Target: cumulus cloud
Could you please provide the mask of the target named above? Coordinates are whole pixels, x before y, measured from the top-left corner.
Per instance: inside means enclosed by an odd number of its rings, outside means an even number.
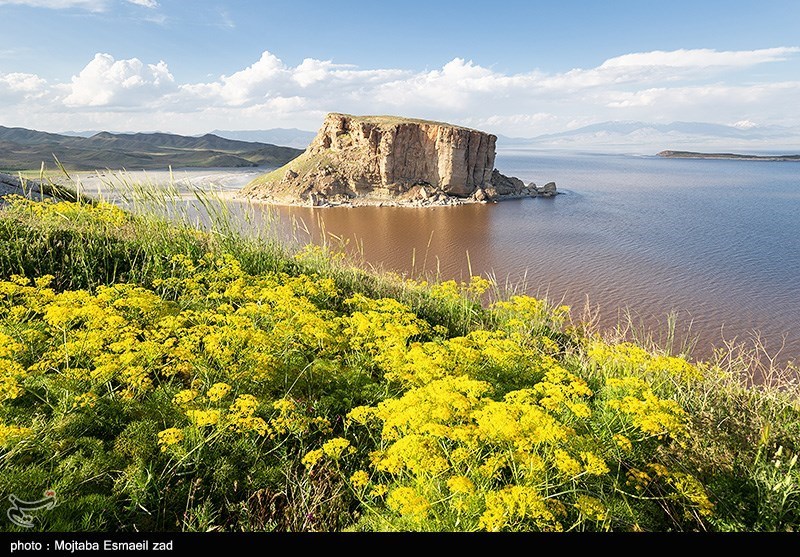
[[[46,81],[35,74],[21,73],[11,73],[7,74],[0,74],[0,98],[3,98],[7,102],[15,100],[27,100],[39,98],[45,94]]]
[[[70,107],[135,107],[144,108],[175,89],[175,81],[165,62],[161,61],[156,64],[144,64],[138,59],[116,60],[110,54],[98,53],[90,63],[86,65],[80,73],[72,78],[71,83],[64,88],[69,92],[63,100],[64,104]]]
[[[159,7],[158,1],[154,0],[125,0],[129,3],[144,7],[153,9]]]
[[[285,97],[307,97],[336,99],[350,96],[360,98],[359,91],[366,89],[370,90],[381,84],[411,74],[401,70],[360,70],[354,66],[307,58],[297,66],[291,67],[286,65],[272,53],[266,50],[258,61],[244,69],[229,75],[223,75],[217,80],[209,83],[189,84],[181,86],[187,101],[228,106],[244,106],[263,103],[265,99]]]
[[[267,50],[252,64],[204,82],[177,83],[165,61],[154,63],[135,58],[118,60],[109,54],[99,53],[66,84],[48,85],[33,74],[9,74],[0,78],[0,93],[30,102],[42,97],[42,111],[53,113],[53,106],[73,108],[80,117],[119,122],[96,127],[133,129],[130,118],[139,118],[144,128],[163,127],[148,121],[168,121],[179,131],[197,133],[218,127],[296,127],[315,129],[325,111],[396,114],[443,120],[514,136],[529,136],[554,132],[605,120],[745,122],[800,124],[800,113],[795,100],[800,93],[799,82],[763,78],[742,81],[742,68],[791,60],[800,50],[795,46],[746,51],[684,50],[634,53],[612,58],[595,67],[547,73],[535,69],[517,73],[502,72],[458,57],[436,68],[418,72],[400,68],[362,68],[337,61],[308,58],[293,66]]]

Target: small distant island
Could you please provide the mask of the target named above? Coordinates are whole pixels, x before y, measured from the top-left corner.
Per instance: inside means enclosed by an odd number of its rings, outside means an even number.
[[[705,153],[686,151],[665,150],[657,153],[657,156],[667,158],[686,158],[709,159],[724,159],[747,160],[772,161],[800,161],[800,155],[756,155],[725,153]]]

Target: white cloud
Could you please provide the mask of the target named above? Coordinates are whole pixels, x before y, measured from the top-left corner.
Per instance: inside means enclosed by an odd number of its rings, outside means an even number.
[[[133,107],[144,108],[151,102],[159,99],[175,89],[174,79],[165,62],[161,61],[156,64],[144,64],[136,58],[116,61],[110,54],[98,53],[90,63],[77,76],[73,76],[70,84],[64,87],[69,93],[63,100],[64,104],[70,107]]]
[[[631,92],[609,91],[597,96],[597,104],[605,103],[609,112],[601,112],[606,120],[626,119],[665,122],[677,120],[720,123],[739,122],[738,127],[745,129],[746,124],[742,125],[743,115],[748,120],[756,119],[763,123],[796,126],[800,124],[800,113],[796,108],[796,99],[800,97],[800,81],[790,82],[766,83],[739,85],[720,83],[674,87],[651,88]]]
[[[332,101],[345,97],[360,98],[360,90],[370,90],[378,85],[411,74],[400,70],[359,70],[354,66],[307,58],[297,66],[291,67],[286,65],[272,53],[265,51],[257,62],[244,69],[229,75],[223,75],[218,80],[207,83],[187,84],[181,87],[186,96],[184,101],[232,106],[245,106],[262,103],[267,99],[277,97],[313,96],[322,100],[326,98]]]
[[[154,0],[125,0],[129,3],[144,7],[153,9],[159,7],[158,1]]]
[[[266,50],[257,62],[244,69],[227,76],[223,75],[219,80],[210,83],[190,84],[186,85],[182,88],[189,96],[205,99],[210,103],[220,103],[235,106],[239,106],[249,103],[261,101],[272,91],[272,86],[288,80],[288,72],[282,61]]]
[[[300,86],[304,88],[316,83],[324,80],[329,77],[332,69],[336,67],[331,61],[322,61],[306,57],[300,65],[296,67],[292,73],[292,79],[297,82]]]
[[[0,98],[2,98],[7,102],[17,100],[29,100],[39,98],[45,94],[46,89],[46,81],[35,74],[21,73],[10,73],[8,74],[0,74]]]
[[[651,67],[691,68],[728,67],[744,67],[769,62],[784,61],[791,55],[800,52],[800,47],[779,47],[746,51],[718,51],[711,49],[697,49],[689,50],[683,49],[672,51],[654,51],[642,53],[634,53],[612,58],[604,62],[599,68],[604,69],[610,68]]]
[[[0,93],[17,105],[0,109],[0,119],[13,112],[60,120],[59,129],[86,127],[91,120],[94,128],[131,129],[159,129],[168,121],[175,131],[198,133],[215,128],[301,127],[315,130],[324,112],[335,111],[368,114],[397,114],[452,122],[511,136],[535,136],[606,120],[737,122],[740,128],[748,123],[800,125],[800,83],[767,77],[764,71],[745,73],[746,68],[788,60],[800,53],[797,47],[775,48],[732,52],[704,49],[634,53],[612,58],[595,67],[547,73],[535,69],[518,73],[501,72],[458,57],[435,69],[412,71],[400,68],[363,68],[333,61],[308,58],[293,66],[267,50],[250,66],[205,81],[177,83],[165,62],[147,63],[136,58],[117,60],[109,54],[97,54],[69,83],[51,86],[32,74],[0,74]]]
[[[741,120],[731,124],[731,126],[739,129],[746,130],[758,127],[758,124],[750,120],[744,119],[746,120]]]

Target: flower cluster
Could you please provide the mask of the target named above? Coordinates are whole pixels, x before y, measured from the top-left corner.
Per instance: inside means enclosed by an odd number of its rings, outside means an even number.
[[[675,447],[687,438],[688,415],[662,386],[699,379],[699,369],[681,358],[652,354],[630,343],[612,345],[593,339],[568,339],[564,329],[570,310],[527,296],[514,296],[481,309],[478,301],[493,283],[475,276],[468,283],[409,284],[408,289],[425,289],[428,302],[480,309],[485,319],[457,334],[394,297],[373,298],[302,269],[320,255],[313,247],[294,260],[295,272],[246,273],[235,257],[222,251],[164,256],[165,272],[146,285],[120,282],[86,290],[51,289],[52,276],[0,279],[0,442],[9,478],[33,464],[40,478],[57,466],[61,480],[75,489],[94,489],[102,477],[109,501],[125,501],[127,516],[158,515],[169,505],[182,517],[188,502],[207,500],[225,506],[226,520],[254,507],[271,526],[277,498],[269,502],[260,495],[284,492],[286,478],[302,478],[291,496],[298,500],[339,501],[341,508],[356,508],[365,522],[396,529],[547,530],[629,528],[641,518],[660,515],[693,524],[710,516],[714,508],[701,481],[676,464]],[[126,226],[132,217],[108,205],[32,204],[16,201],[13,211],[27,211],[49,223],[64,219],[107,227]]]

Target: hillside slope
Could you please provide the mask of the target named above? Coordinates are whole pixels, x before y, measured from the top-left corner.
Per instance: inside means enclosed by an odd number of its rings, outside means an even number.
[[[116,134],[101,132],[87,138],[60,135],[21,128],[9,128],[0,126],[0,169],[15,170],[39,168],[42,163],[51,167],[56,156],[69,170],[92,170],[100,168],[126,168],[130,170],[146,170],[172,167],[235,167],[280,166],[295,158],[301,151],[293,148],[262,143],[230,140],[211,134],[198,137],[192,137],[163,133]]]

